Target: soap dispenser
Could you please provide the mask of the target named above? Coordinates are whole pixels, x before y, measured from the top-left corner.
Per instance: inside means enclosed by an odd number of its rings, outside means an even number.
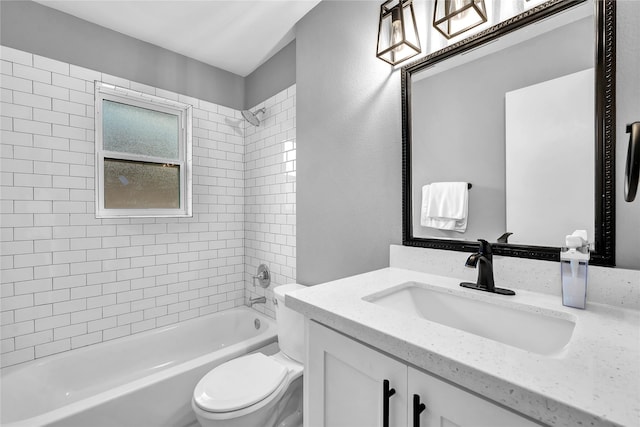
[[[573,234],[566,236],[566,247],[562,248],[560,252],[562,284],[562,293],[563,305],[576,308],[584,309],[586,302],[587,272],[588,262],[590,258],[590,253],[586,230],[576,230]]]

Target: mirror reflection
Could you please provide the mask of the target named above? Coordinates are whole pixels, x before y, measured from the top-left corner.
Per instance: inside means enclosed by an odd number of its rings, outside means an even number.
[[[586,229],[590,238],[595,234],[595,95],[594,91],[595,29],[593,2],[584,2],[578,6],[504,36],[482,47],[437,63],[433,67],[410,73],[411,151],[411,211],[413,237],[475,241],[480,238],[523,245],[562,246],[566,235],[577,229]]]

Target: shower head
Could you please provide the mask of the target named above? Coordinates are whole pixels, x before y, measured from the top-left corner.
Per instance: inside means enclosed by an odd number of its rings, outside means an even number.
[[[248,122],[254,126],[259,126],[261,122],[261,118],[264,113],[266,112],[266,107],[265,109],[264,107],[259,109],[254,112],[252,112],[249,110],[243,110],[241,111],[242,115]]]

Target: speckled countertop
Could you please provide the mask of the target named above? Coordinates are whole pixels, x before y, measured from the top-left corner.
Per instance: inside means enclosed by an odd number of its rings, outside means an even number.
[[[364,342],[414,366],[430,372],[551,426],[640,426],[640,312],[591,302],[585,310],[563,307],[559,297],[515,289],[516,296],[501,296],[460,288],[458,279],[395,268],[387,268],[300,290],[286,296],[286,305],[310,318]],[[533,353],[365,301],[364,297],[413,281],[438,286],[444,291],[482,300],[489,298],[500,306],[515,303],[522,309],[559,312],[561,317],[575,317],[576,325],[570,343],[557,354],[546,356]]]

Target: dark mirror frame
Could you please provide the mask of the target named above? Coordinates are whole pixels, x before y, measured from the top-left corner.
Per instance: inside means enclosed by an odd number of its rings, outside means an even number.
[[[595,13],[596,27],[595,52],[595,166],[595,233],[594,240],[595,248],[591,253],[590,265],[615,266],[615,0],[596,0]],[[478,251],[478,243],[473,241],[421,238],[414,237],[412,228],[411,137],[411,75],[458,54],[477,48],[495,39],[587,0],[551,0],[427,56],[401,68],[402,126],[403,245],[436,249],[472,252]],[[560,247],[555,247],[492,243],[493,253],[499,255],[555,261],[559,261]]]

